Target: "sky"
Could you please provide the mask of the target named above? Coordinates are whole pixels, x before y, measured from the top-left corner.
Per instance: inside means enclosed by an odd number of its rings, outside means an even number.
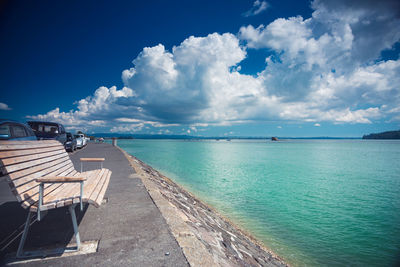
[[[0,117],[19,121],[38,120],[61,122],[70,132],[81,131],[88,133],[161,134],[186,134],[198,136],[213,136],[358,137],[369,133],[400,129],[400,1],[375,0],[254,1],[16,1],[0,2]]]

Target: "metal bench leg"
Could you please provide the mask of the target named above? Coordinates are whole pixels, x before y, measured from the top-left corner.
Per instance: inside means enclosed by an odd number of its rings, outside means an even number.
[[[77,223],[75,211],[76,203],[75,205],[71,205],[69,206],[69,210],[70,212],[73,225],[76,241],[77,245],[77,249],[79,250],[81,246],[79,233]]]
[[[18,258],[22,257],[24,253],[23,250],[24,245],[29,231],[31,218],[32,216],[32,212],[28,211],[28,214],[24,228],[24,231],[20,241],[19,246],[18,248],[16,257]]]

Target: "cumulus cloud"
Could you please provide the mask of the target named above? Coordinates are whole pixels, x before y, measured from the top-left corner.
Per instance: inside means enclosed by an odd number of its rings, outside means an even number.
[[[126,86],[133,89],[137,97],[137,104],[141,107],[143,115],[150,119],[181,123],[187,123],[205,120],[219,120],[219,115],[202,111],[213,109],[216,102],[220,102],[220,98],[225,91],[226,98],[235,97],[231,95],[244,95],[243,90],[238,91],[229,84],[240,82],[244,83],[244,78],[236,72],[231,73],[230,68],[242,61],[245,57],[246,53],[243,48],[239,46],[239,40],[232,34],[227,33],[222,35],[215,33],[204,37],[190,37],[177,46],[173,47],[172,52],[166,51],[163,45],[145,48],[133,62],[134,67],[128,70],[123,71],[122,78]],[[201,113],[208,118],[201,119]]]
[[[267,66],[258,77],[263,78],[264,86],[270,95],[276,96],[285,104],[281,113],[282,117],[297,119],[305,118],[309,120],[321,119],[339,122],[371,123],[371,118],[379,118],[378,113],[385,112],[381,107],[386,104],[393,107],[399,103],[399,60],[380,61],[380,54],[382,50],[391,48],[400,38],[400,22],[398,10],[398,2],[392,1],[383,1],[377,9],[370,1],[314,1],[311,6],[315,9],[311,18],[305,19],[299,16],[286,19],[282,18],[276,20],[266,26],[262,25],[255,28],[251,25],[240,28],[239,37],[244,40],[250,49],[269,49],[272,55],[266,59]],[[372,106],[374,110],[362,108],[366,106]]]
[[[132,114],[138,113],[137,110],[131,109],[122,104],[122,100],[133,96],[134,94],[130,88],[125,87],[118,91],[114,85],[112,88],[102,87],[98,88],[93,95],[77,101],[77,109],[66,112],[61,112],[58,107],[45,114],[34,115],[26,117],[36,120],[51,121],[60,122],[68,126],[78,127],[86,131],[90,129],[109,125],[109,121],[120,116],[125,113]]]
[[[11,109],[7,104],[3,103],[0,102],[0,110],[11,110]]]
[[[100,87],[90,96],[77,102],[77,108],[68,112],[62,112],[57,108],[43,115],[30,116],[31,118],[61,121],[68,125],[77,125],[89,128],[107,127],[113,132],[132,132],[154,127],[161,128],[187,125],[186,131],[196,132],[198,127],[274,120],[314,122],[316,127],[323,121],[338,123],[371,123],[377,120],[400,120],[400,59],[383,60],[380,55],[383,50],[389,49],[400,40],[400,22],[398,2],[382,1],[378,8],[372,1],[327,1],[317,0],[312,2],[313,16],[305,19],[300,16],[288,18],[280,18],[267,25],[241,27],[237,35],[229,33],[220,34],[215,33],[202,37],[191,36],[169,51],[161,44],[153,47],[146,47],[133,61],[133,67],[122,72],[123,89]],[[265,60],[265,68],[254,75],[242,74],[240,64],[246,57],[248,49],[266,49],[271,53]],[[253,6],[260,8],[264,2],[256,1]]]
[[[269,4],[265,1],[256,0],[253,4],[253,7],[249,10],[242,14],[245,17],[254,16],[259,14],[266,10],[269,6]]]

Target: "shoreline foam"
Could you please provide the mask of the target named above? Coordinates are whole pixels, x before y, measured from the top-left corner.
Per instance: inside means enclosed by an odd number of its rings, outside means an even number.
[[[250,234],[240,228],[228,219],[223,216],[213,208],[203,202],[179,185],[150,166],[141,161],[120,148],[138,175],[142,180],[148,192],[166,220],[174,236],[191,266],[288,266],[281,257],[275,254]]]

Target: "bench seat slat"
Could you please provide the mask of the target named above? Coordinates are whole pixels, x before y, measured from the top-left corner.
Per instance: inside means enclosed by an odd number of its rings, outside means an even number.
[[[54,198],[54,196],[58,194],[58,192],[64,190],[66,184],[60,183],[55,183],[57,184],[52,184],[51,183],[52,187],[48,188],[45,187],[44,192],[44,199],[45,203],[48,202],[50,198]],[[37,205],[39,197],[39,188],[36,189],[36,194],[32,194],[32,195],[31,199],[24,201],[25,207],[30,207],[31,211],[37,211]],[[47,205],[47,209],[55,208],[54,202]]]
[[[101,178],[102,178],[105,171],[105,169],[101,169],[97,175],[98,179],[92,180],[89,181],[86,186],[84,191],[83,198],[86,202],[87,201],[91,198],[92,195],[99,183],[101,183]]]
[[[43,199],[43,204],[45,205],[50,204],[53,202],[58,202],[63,200],[66,199],[77,197],[80,195],[80,183],[64,183],[60,188],[60,189],[48,196]],[[80,176],[87,177],[87,174],[86,174],[81,173]],[[93,174],[92,174],[90,175],[95,175]],[[62,203],[58,204],[61,205],[61,204]]]
[[[93,199],[94,203],[91,204],[99,206],[101,205],[104,198],[104,197],[106,190],[107,190],[111,175],[111,171],[107,170],[104,183],[101,190],[98,194],[96,198],[97,199]]]
[[[30,196],[26,198],[25,199],[21,205],[24,208],[29,208],[33,205],[36,205],[39,198],[39,189],[37,187],[37,189],[32,191]],[[52,193],[54,191],[58,189],[63,184],[50,184],[45,190],[45,196]]]
[[[93,191],[89,199],[88,198],[88,202],[96,206],[99,206],[97,202],[97,199],[102,189],[102,188],[106,182],[107,178],[108,170],[104,169],[105,170],[102,174],[101,178],[100,178],[98,183],[94,190]]]
[[[62,158],[54,161],[38,165],[34,167],[7,174],[6,177],[8,181],[12,182],[17,180],[18,179],[23,179],[26,175],[28,180],[29,178],[30,180],[30,175],[44,171],[45,173],[47,169],[51,169],[56,166],[59,165],[64,165],[70,163],[72,166],[72,162],[67,158]]]
[[[81,191],[74,188],[80,188],[80,184],[78,183],[71,184],[69,183],[64,183],[58,190],[54,192],[50,195],[44,198],[43,203],[47,204],[58,199],[63,199],[64,194],[65,195],[71,197],[75,197],[75,195],[72,195],[77,191]],[[98,170],[84,173],[80,173],[79,176],[85,177],[89,182],[93,176],[97,175]],[[79,174],[75,175],[78,176],[78,175]]]
[[[58,149],[56,150],[51,151],[47,152],[44,152],[36,154],[27,155],[14,157],[10,157],[5,159],[3,159],[3,165],[8,165],[17,164],[19,163],[31,161],[57,155],[65,153],[63,152]]]
[[[43,143],[36,141],[25,141],[27,142],[31,142],[33,143],[17,144],[1,144],[0,142],[0,151],[5,151],[9,150],[11,151],[29,149],[35,148],[54,147],[63,147],[61,143],[57,141],[51,142],[52,143],[43,142]]]
[[[24,207],[28,207],[37,201],[38,201],[39,195],[39,188],[38,185],[40,184],[33,181],[34,184],[35,182],[35,186],[33,186],[27,191],[19,194],[19,195],[22,199],[24,204],[23,205]],[[62,184],[57,183],[59,184],[55,184],[45,185],[45,192],[46,194],[50,192],[52,192],[62,185]],[[62,171],[58,171],[56,172],[60,174],[58,175],[67,175],[69,174],[74,170],[72,165],[66,169]]]
[[[0,158],[5,159],[13,158],[18,157],[34,155],[50,152],[56,151],[60,151],[60,148],[58,147],[48,147],[44,148],[41,148],[28,150],[24,150],[6,151],[0,151]]]
[[[45,158],[39,159],[12,165],[6,166],[5,167],[6,172],[9,173],[20,170],[24,169],[38,165],[48,162],[52,162],[54,160],[62,158],[69,158],[67,153],[61,153],[56,155]]]
[[[34,193],[38,193],[38,188],[39,184],[34,180],[32,180],[22,186],[16,187],[13,191],[19,201],[23,201],[31,197]],[[69,173],[73,170],[73,166],[68,166],[68,165],[54,173],[58,173],[62,174],[65,173]],[[43,187],[47,188],[51,184],[47,184]]]
[[[30,190],[39,185],[34,180],[34,179],[42,176],[43,173],[48,174],[60,174],[65,171],[69,169],[69,170],[73,169],[73,167],[71,163],[66,162],[62,165],[60,165],[60,164],[53,169],[52,170],[48,170],[45,172],[36,173],[32,175],[32,179],[20,179],[16,181],[14,181],[14,185],[12,191],[16,196],[19,201],[21,201],[25,199],[26,198],[19,196],[24,193],[25,193]]]
[[[5,145],[10,145],[29,144],[33,145],[34,144],[46,145],[48,146],[54,144],[60,144],[60,142],[56,140],[23,140],[19,141],[13,140],[0,140],[0,146]]]
[[[57,146],[51,146],[53,147],[48,147],[32,149],[19,150],[9,151],[0,151],[0,158],[4,159],[13,157],[17,157],[22,156],[39,154],[47,152],[55,151],[59,151],[61,147]]]
[[[64,171],[65,169],[73,166],[71,162],[67,161],[60,161],[62,162],[57,162],[57,164],[51,167],[43,169],[37,172],[30,174],[29,177],[25,176],[22,177],[18,179],[14,179],[13,182],[14,186],[17,188],[24,185],[29,182],[32,181],[37,178],[44,176],[52,175],[53,174],[51,173]]]
[[[60,194],[59,192],[61,192],[65,191],[66,187],[67,189],[71,186],[75,185],[76,184],[62,183],[61,182],[61,186],[55,190],[53,191],[49,194],[45,194],[44,199],[43,198],[44,203],[49,202],[53,201],[52,200],[57,198]],[[73,175],[69,175],[74,171],[72,169],[69,173],[65,172],[61,175],[67,175],[71,176]],[[37,201],[39,196],[36,197],[38,198],[34,199]]]
[[[69,190],[64,192],[65,197],[63,198],[65,199],[58,199],[56,202],[56,207],[58,208],[70,205],[74,203],[76,203],[80,202],[80,183],[76,184],[73,184],[73,187],[71,184]],[[80,173],[77,173],[76,176],[84,176]]]
[[[43,201],[44,205],[42,207],[43,210],[50,209],[57,207],[61,207],[65,205],[65,201],[71,201],[70,205],[73,203],[74,199],[78,199],[75,201],[79,201],[80,191],[80,183],[65,183],[55,190],[48,194],[45,194]],[[99,174],[100,170],[91,171],[82,173],[77,173],[76,176],[83,176],[87,178],[87,179],[84,183],[84,195],[89,193],[87,192],[91,190],[89,186],[85,186],[87,184],[91,184],[95,183]],[[36,200],[35,204],[31,207],[31,211],[37,211],[37,206],[38,196],[34,199]],[[87,202],[84,197],[82,201]]]

